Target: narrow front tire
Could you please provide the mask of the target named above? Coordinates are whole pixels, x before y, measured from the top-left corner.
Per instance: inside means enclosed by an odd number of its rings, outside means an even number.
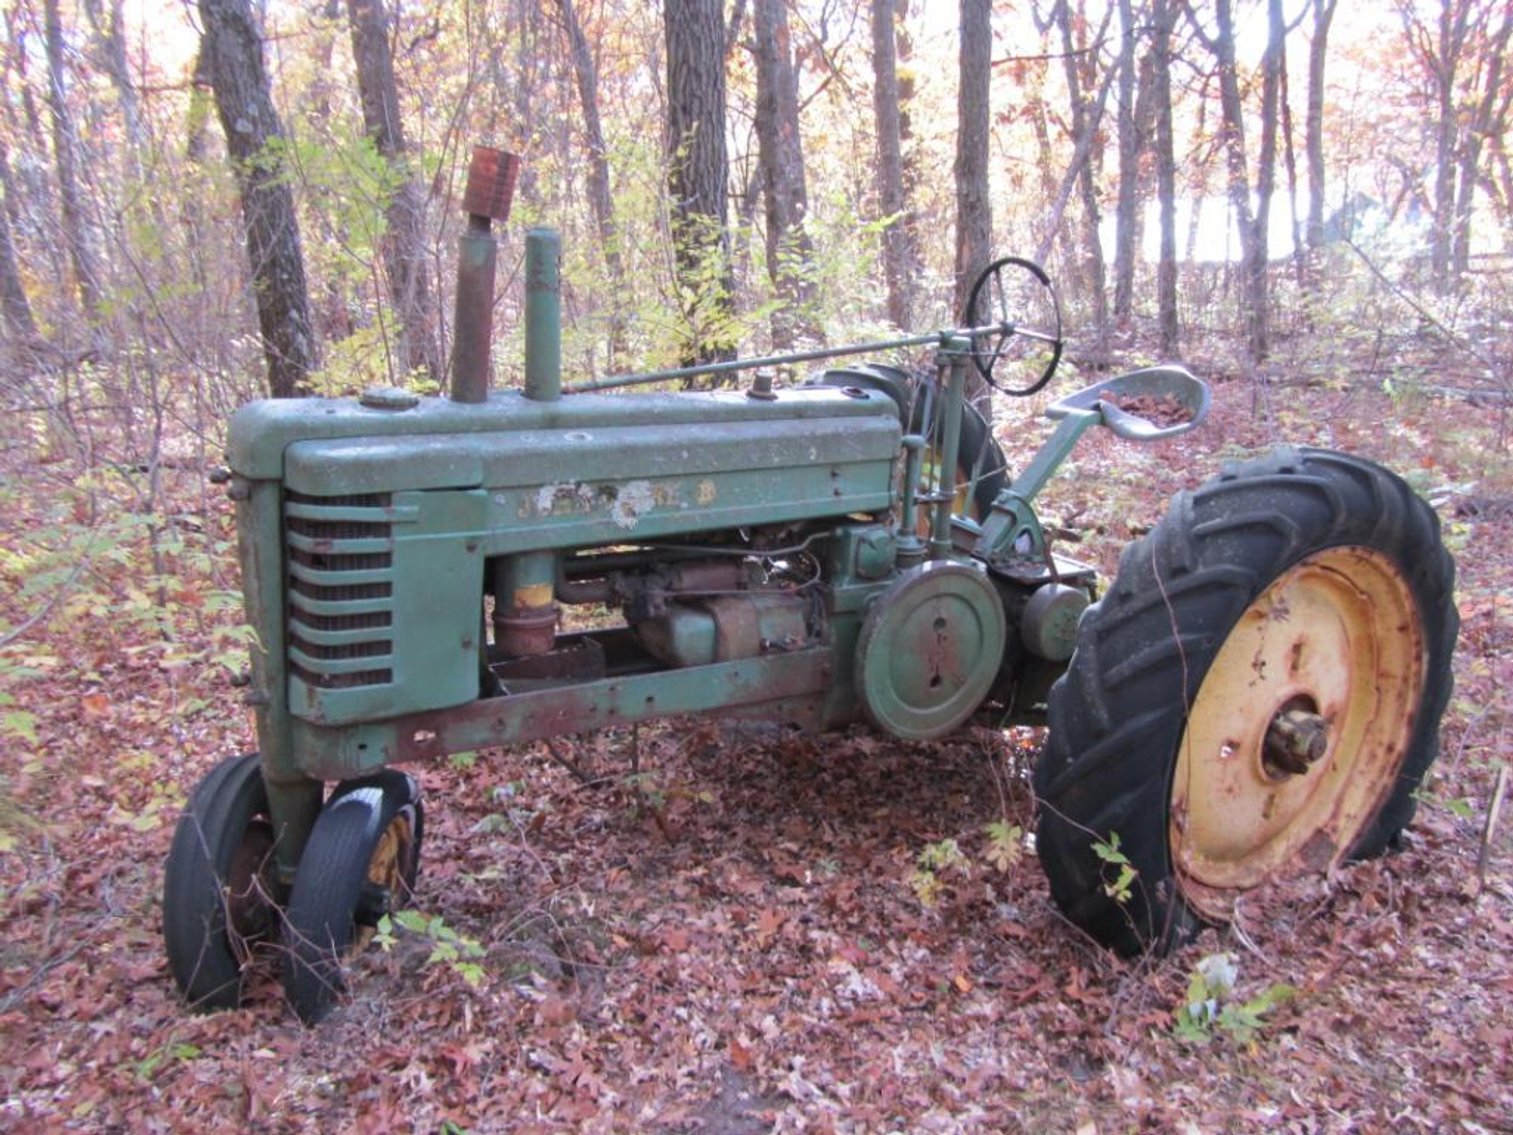
[[[274,833],[258,754],[222,760],[198,785],[177,825],[165,866],[163,897],[162,930],[171,974],[182,997],[193,1008],[205,1011],[234,1008],[241,1003],[245,973],[258,945],[274,936],[278,915],[279,892],[274,854]]]
[[[316,820],[299,865],[286,916],[284,986],[287,999],[303,1023],[314,1024],[327,1015],[348,987],[343,966],[367,945],[380,918],[408,903],[415,885],[423,836],[423,810],[417,782],[403,772],[388,770],[338,786]]]

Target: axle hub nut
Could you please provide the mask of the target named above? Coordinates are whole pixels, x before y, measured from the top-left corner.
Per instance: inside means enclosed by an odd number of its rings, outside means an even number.
[[[1269,725],[1263,744],[1263,760],[1268,773],[1279,779],[1289,776],[1306,774],[1312,766],[1324,756],[1328,746],[1327,720],[1317,714],[1303,709],[1294,708],[1278,714]]]

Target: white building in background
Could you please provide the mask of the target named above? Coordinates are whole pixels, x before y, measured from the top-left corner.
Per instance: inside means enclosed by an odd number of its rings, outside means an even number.
[[[1414,207],[1392,222],[1383,206],[1367,196],[1357,193],[1347,202],[1336,206],[1326,219],[1326,241],[1348,237],[1360,245],[1392,258],[1427,254],[1429,243],[1429,219]],[[1239,263],[1242,255],[1238,220],[1227,196],[1194,199],[1181,197],[1176,204],[1177,259],[1184,263],[1209,264]],[[1268,225],[1268,257],[1274,262],[1289,259],[1296,251],[1295,239],[1305,239],[1306,216],[1300,212],[1295,221],[1290,197],[1280,194],[1273,198]],[[1160,260],[1160,208],[1154,201],[1143,205],[1140,257],[1149,264]],[[1111,260],[1115,245],[1116,223],[1111,212],[1100,219],[1099,234],[1105,257]]]

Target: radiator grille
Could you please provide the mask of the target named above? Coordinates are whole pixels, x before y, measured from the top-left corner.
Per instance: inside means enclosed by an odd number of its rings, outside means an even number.
[[[319,689],[346,689],[392,683],[392,531],[389,493],[318,497],[286,490],[284,507],[288,581],[288,637],[290,674]]]

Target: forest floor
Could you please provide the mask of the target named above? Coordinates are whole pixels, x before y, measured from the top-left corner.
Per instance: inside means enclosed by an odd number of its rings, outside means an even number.
[[[149,533],[91,508],[141,475],[128,458],[90,475],[11,420],[0,460],[0,602],[11,625],[52,601],[0,670],[0,1128],[21,1131],[607,1131],[741,1135],[770,1132],[1513,1131],[1513,820],[1483,846],[1483,824],[1496,773],[1513,756],[1513,483],[1508,404],[1404,386],[1404,376],[1458,388],[1433,345],[1394,345],[1394,395],[1376,373],[1341,380],[1326,359],[1278,367],[1270,384],[1243,377],[1221,357],[1188,360],[1215,388],[1208,424],[1184,437],[1140,448],[1099,431],[1046,494],[1045,513],[1085,537],[1066,550],[1112,572],[1121,546],[1160,517],[1172,493],[1216,475],[1222,462],[1285,440],[1347,449],[1397,467],[1436,504],[1457,562],[1462,629],[1440,757],[1400,852],[1244,902],[1239,929],[1212,930],[1170,957],[1120,961],[1059,918],[1032,853],[1000,855],[987,825],[1034,826],[1027,772],[1041,741],[1035,731],[974,728],[939,744],[901,744],[861,730],[822,739],[700,721],[578,739],[560,747],[595,783],[586,786],[538,745],[417,769],[428,799],[425,857],[415,903],[431,933],[402,930],[358,959],[352,997],[316,1029],[298,1025],[270,976],[255,979],[243,1010],[195,1016],[176,999],[160,940],[162,862],[186,794],[215,761],[251,747],[250,724],[219,660],[237,646],[228,506],[192,461],[163,471],[173,532],[160,531],[157,565],[144,550]],[[1238,979],[1228,1014],[1183,1030],[1177,1020],[1201,961],[1231,953]],[[1011,468],[1048,429],[1032,404],[998,407]],[[921,854],[948,839],[963,855],[923,878]]]

